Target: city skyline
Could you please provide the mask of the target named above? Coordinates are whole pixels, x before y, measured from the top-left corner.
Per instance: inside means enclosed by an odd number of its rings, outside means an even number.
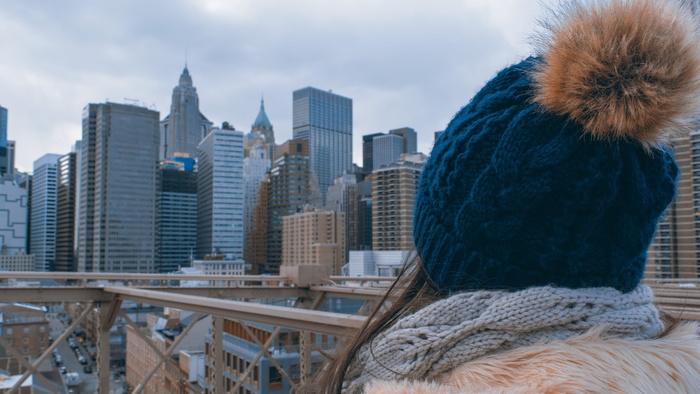
[[[0,42],[5,61],[0,66],[0,105],[8,109],[8,139],[17,141],[17,167],[22,171],[31,171],[31,163],[46,153],[65,153],[80,136],[82,108],[88,103],[124,102],[124,98],[134,99],[160,112],[161,121],[168,113],[172,88],[186,63],[200,95],[200,109],[216,126],[227,120],[238,130],[247,132],[258,111],[260,97],[264,95],[267,113],[281,142],[292,138],[292,91],[312,85],[354,99],[353,162],[361,163],[361,135],[410,126],[418,132],[418,151],[429,152],[434,132],[443,128],[454,114],[496,70],[533,52],[524,37],[536,31],[534,20],[543,13],[535,0],[492,3],[474,0],[457,5],[452,2],[408,5],[399,2],[326,4],[315,2],[290,3],[278,2],[154,2],[147,5],[126,2],[100,5],[76,3],[7,4],[0,18],[0,32],[19,39]]]

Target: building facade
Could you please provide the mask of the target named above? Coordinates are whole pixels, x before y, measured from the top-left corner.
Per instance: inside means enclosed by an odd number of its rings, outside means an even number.
[[[343,268],[342,275],[347,276],[355,277],[370,276],[396,277],[407,261],[414,256],[409,250],[379,251],[368,250],[366,251],[351,251],[348,262]]]
[[[397,162],[400,157],[404,152],[403,150],[404,140],[401,136],[392,134],[373,137],[373,166],[372,171],[376,170],[384,166]]]
[[[268,155],[269,151],[263,144],[255,144],[250,149],[248,155],[244,160],[243,170],[244,172],[244,231],[245,243],[244,258],[247,262],[249,258],[248,248],[251,246],[255,222],[255,211],[259,201],[259,194],[261,182],[264,182],[271,167],[271,161]]]
[[[86,105],[83,114],[83,129],[78,220],[78,271],[151,273],[155,270],[156,250],[156,181],[158,162],[159,130],[159,113],[142,107],[112,103]]]
[[[58,180],[57,201],[56,224],[55,257],[55,261],[52,271],[69,271],[73,272],[77,270],[76,261],[74,257],[75,243],[75,226],[78,171],[77,162],[77,152],[72,152],[58,158]]]
[[[200,259],[209,254],[223,254],[230,260],[238,260],[243,258],[244,185],[243,178],[243,161],[244,157],[243,133],[233,129],[213,128],[199,145],[198,184],[198,209],[197,258]]]
[[[198,218],[197,209],[197,173],[194,169],[194,159],[187,157],[176,157],[169,161],[161,162],[159,172],[158,183],[157,214],[157,248],[158,260],[156,271],[160,273],[167,273],[176,271],[182,267],[188,267],[196,254],[197,244],[197,222]]]
[[[357,180],[356,174],[344,174],[334,180],[334,184],[328,188],[326,208],[328,210],[345,214],[345,230],[346,246],[345,244],[346,262],[348,257],[347,253],[351,250],[360,250],[359,237],[358,199]]]
[[[268,151],[268,158],[276,157],[276,146],[273,126],[270,122],[264,107],[264,100],[261,99],[260,109],[254,122],[251,127],[251,132],[246,135],[245,146],[245,158],[249,157],[250,150],[255,145],[259,145]]]
[[[159,160],[164,160],[173,157],[177,153],[185,153],[194,158],[198,156],[198,146],[213,124],[200,112],[198,95],[187,67],[185,67],[179,79],[179,83],[173,89],[170,114],[160,122],[161,139],[159,153]]]
[[[420,174],[426,161],[425,155],[418,153],[411,155],[402,155],[398,162],[373,171],[371,178],[372,184],[372,224],[373,250],[410,250],[414,248],[413,237],[413,213]]]
[[[283,217],[283,245],[282,266],[312,265],[322,265],[330,267],[330,275],[340,275],[342,268],[346,261],[345,213],[329,211],[312,208],[307,208],[302,212]]]
[[[30,251],[35,257],[35,271],[40,272],[52,271],[55,263],[56,245],[57,213],[59,161],[62,155],[54,154],[46,154],[33,163],[33,180],[31,192],[31,216],[30,220],[31,236]]]
[[[0,178],[6,173],[11,171],[9,161],[8,149],[7,128],[8,112],[6,108],[0,106]]]
[[[253,271],[262,274],[279,274],[279,268],[282,263],[283,217],[302,212],[305,205],[310,203],[312,196],[312,176],[309,161],[309,142],[301,139],[293,139],[282,144],[278,149],[278,155],[273,164],[264,186],[260,188],[266,192],[264,197],[260,194],[261,200],[258,204],[267,207],[266,218],[265,241],[257,244],[264,250],[258,251],[251,251],[256,257],[257,267],[253,267]]]
[[[204,338],[211,324],[211,317],[205,317],[195,322],[185,338],[180,341],[167,360],[162,364],[144,387],[144,392],[155,393],[187,394],[191,393],[185,382],[193,383],[196,388],[196,380],[192,381],[191,375],[188,368],[180,361],[186,361],[181,352],[204,352]],[[161,353],[165,353],[185,328],[196,317],[193,313],[181,311],[176,309],[166,308],[161,315],[147,315],[147,324],[144,331],[147,336]],[[126,380],[130,387],[134,388],[143,381],[147,374],[157,362],[158,356],[155,351],[142,336],[137,334],[132,326],[128,326],[126,333]]]
[[[330,92],[326,92],[312,87],[308,87],[293,92],[293,139],[303,139],[308,141],[310,166],[318,181],[324,200],[328,187],[332,185],[334,179],[338,176],[352,170],[352,100],[348,98]]]
[[[46,317],[46,308],[27,304],[0,304],[0,336],[19,352],[21,356],[31,363],[40,356],[49,345],[49,322]],[[8,350],[0,346],[0,366],[12,374],[19,374],[27,370],[12,355]]]
[[[19,186],[16,182],[6,181],[0,180],[0,255],[7,256],[11,256],[27,253],[27,240],[29,197],[28,190]]]

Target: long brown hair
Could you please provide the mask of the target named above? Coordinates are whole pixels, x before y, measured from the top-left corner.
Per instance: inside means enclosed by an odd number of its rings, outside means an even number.
[[[424,306],[444,297],[446,293],[440,290],[428,277],[417,254],[413,255],[406,263],[397,278],[369,315],[364,324],[355,337],[341,343],[324,369],[319,380],[322,393],[333,394],[341,392],[343,380],[347,369],[358,351],[364,344],[369,343],[380,333],[392,325],[400,318],[416,311]]]

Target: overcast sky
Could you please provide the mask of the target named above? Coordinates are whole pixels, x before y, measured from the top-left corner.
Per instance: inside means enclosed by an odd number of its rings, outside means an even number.
[[[353,99],[354,123],[354,161],[361,165],[361,135],[410,126],[418,132],[420,152],[429,153],[434,131],[443,129],[457,110],[467,103],[476,91],[500,69],[531,54],[529,37],[536,30],[535,22],[543,13],[537,0],[359,0],[347,1],[325,0],[210,0],[30,1],[4,1],[0,10],[0,105],[9,110],[8,139],[17,141],[17,168],[30,172],[34,161],[46,153],[66,154],[81,135],[81,113],[86,104],[134,99],[159,111],[162,120],[169,112],[171,95],[186,61],[200,99],[200,111],[218,126],[225,120],[241,131],[249,132],[258,111],[260,98],[264,94],[266,110],[280,144],[292,137],[292,91],[309,86],[327,90]]]

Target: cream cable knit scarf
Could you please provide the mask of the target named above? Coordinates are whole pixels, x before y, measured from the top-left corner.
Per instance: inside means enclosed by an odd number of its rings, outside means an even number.
[[[571,289],[550,287],[536,287],[516,292],[486,291],[460,293],[431,304],[415,313],[401,319],[394,325],[376,337],[371,347],[366,343],[358,352],[346,374],[343,389],[344,393],[362,393],[365,384],[373,380],[412,379],[433,379],[466,362],[485,355],[532,344],[542,340],[562,340],[600,326],[607,327],[606,335],[646,339],[658,336],[664,328],[653,302],[653,293],[647,285],[641,285],[632,292],[624,294],[612,288]]]

